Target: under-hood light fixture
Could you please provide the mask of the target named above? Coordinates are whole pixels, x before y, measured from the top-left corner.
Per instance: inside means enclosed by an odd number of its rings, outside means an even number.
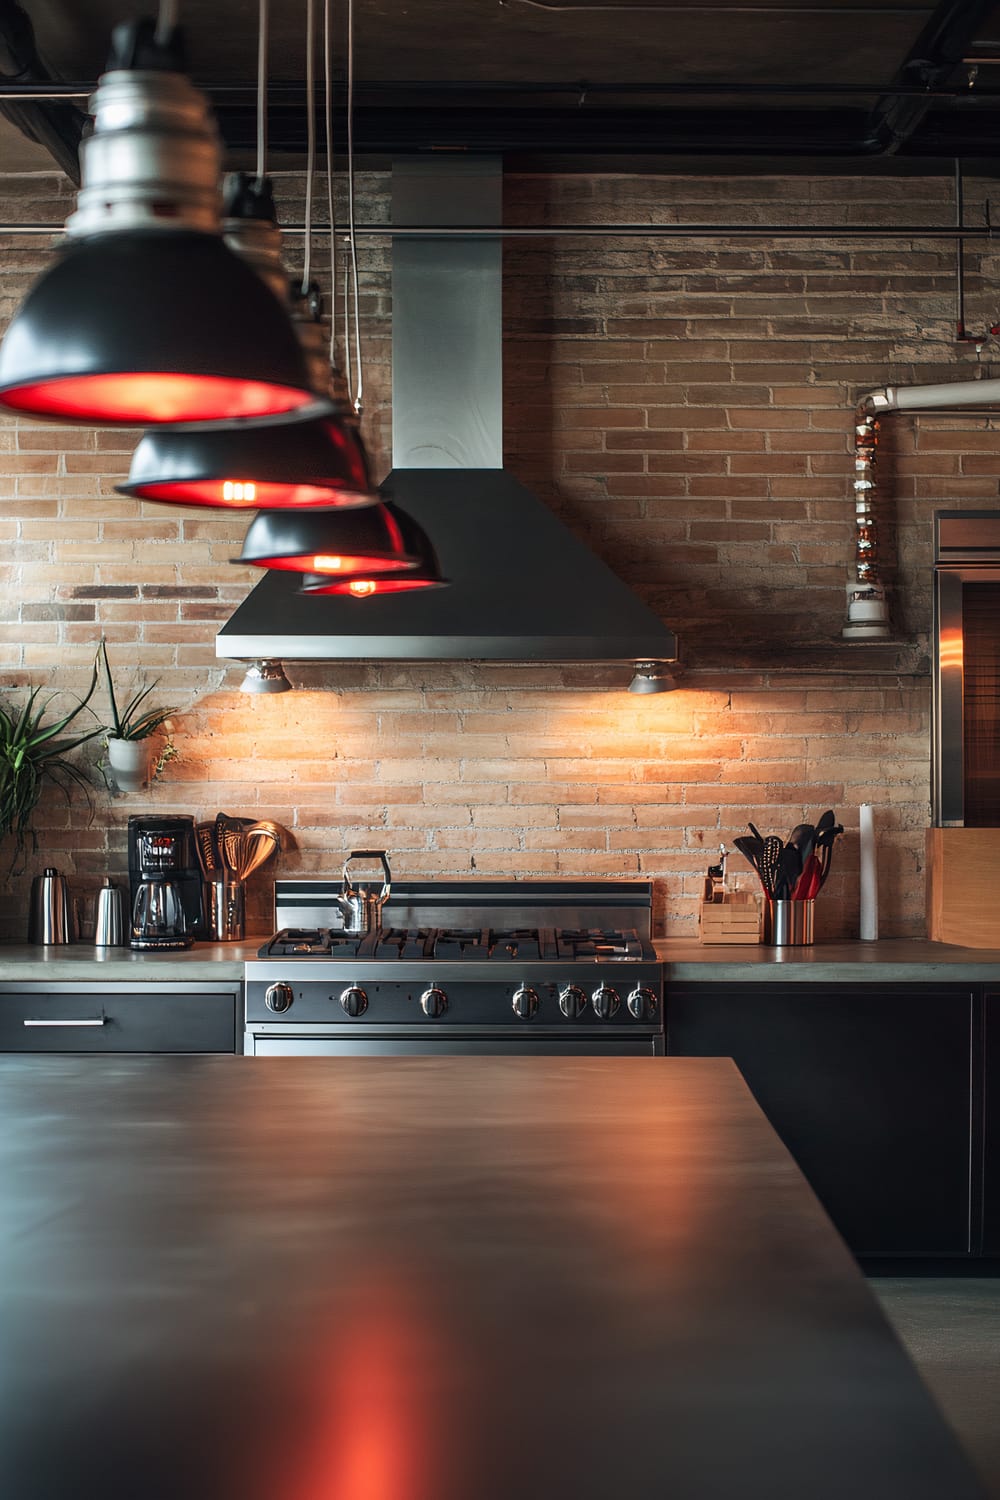
[[[408,551],[400,524],[386,503],[350,510],[261,511],[250,524],[238,562],[264,568],[344,578],[409,571],[419,566],[421,559]]]
[[[338,595],[362,599],[381,595],[447,587],[450,581],[442,576],[437,554],[426,532],[411,515],[389,501],[383,507],[398,524],[405,552],[418,560],[416,567],[406,572],[373,570],[348,577],[334,577],[307,573],[299,591],[308,595]]]
[[[205,96],[181,73],[179,33],[172,25],[156,30],[148,20],[115,28],[111,60],[93,98],[94,129],[81,148],[82,183],[76,209],[67,222],[67,247],[29,292],[0,346],[0,405],[38,417],[120,425],[198,423],[306,415],[317,403],[287,311],[249,266],[232,253],[221,238],[219,138]]]
[[[272,659],[264,659],[252,663],[248,669],[241,684],[240,691],[249,694],[274,694],[292,691],[292,685],[285,674],[282,662]]]
[[[668,663],[647,661],[635,663],[635,672],[628,688],[629,692],[639,694],[655,694],[675,691],[678,685]]]

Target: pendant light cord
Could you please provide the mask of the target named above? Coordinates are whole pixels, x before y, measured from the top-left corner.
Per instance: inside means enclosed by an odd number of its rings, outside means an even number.
[[[263,181],[266,173],[267,138],[267,73],[269,38],[269,17],[268,0],[260,0],[258,15],[257,117],[256,158],[256,175],[258,182]]]
[[[304,257],[301,291],[303,297],[308,298],[310,290],[311,268],[312,205],[316,150],[315,135],[315,111],[314,0],[306,0],[306,88],[307,110],[307,154],[306,177]]]
[[[354,189],[354,1],[347,0],[347,104],[348,210],[351,279],[353,294],[353,321],[355,341],[356,373],[356,389],[353,396],[354,411],[360,416],[363,405],[363,371],[360,328],[358,270],[356,247]]]
[[[329,363],[332,370],[336,369],[337,241],[337,231],[334,186],[333,99],[332,28],[332,0],[324,0],[324,71],[325,105],[326,182],[330,236],[330,264],[331,320],[329,348]]]
[[[167,46],[178,23],[179,9],[179,0],[160,0],[157,21],[154,33],[154,40],[160,46]]]

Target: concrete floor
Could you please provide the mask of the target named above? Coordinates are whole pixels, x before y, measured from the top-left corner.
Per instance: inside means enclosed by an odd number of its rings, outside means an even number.
[[[872,1276],[868,1282],[924,1380],[982,1478],[992,1500],[1000,1500],[1000,1279],[891,1277]]]

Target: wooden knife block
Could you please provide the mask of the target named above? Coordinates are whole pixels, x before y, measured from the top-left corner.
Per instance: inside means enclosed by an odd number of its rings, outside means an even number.
[[[1000,828],[956,828],[928,828],[926,839],[926,886],[928,935],[931,940],[976,948],[1000,948],[1000,911],[996,898],[1000,877]]]

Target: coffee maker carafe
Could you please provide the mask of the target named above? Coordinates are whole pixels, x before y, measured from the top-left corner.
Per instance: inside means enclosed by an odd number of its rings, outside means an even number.
[[[173,950],[191,947],[195,938],[205,936],[201,876],[196,850],[194,817],[185,815],[129,818],[128,828],[131,903],[130,946],[135,949]]]

